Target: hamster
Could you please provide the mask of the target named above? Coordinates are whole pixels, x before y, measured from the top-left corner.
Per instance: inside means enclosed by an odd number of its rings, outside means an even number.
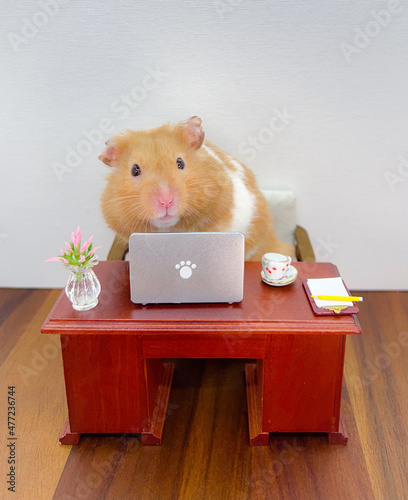
[[[268,204],[257,186],[255,177],[250,169],[230,155],[205,139],[201,119],[195,116],[175,125],[168,124],[144,131],[128,130],[109,139],[99,159],[111,168],[101,200],[103,214],[108,224],[120,238],[126,241],[133,232],[196,232],[240,231],[245,235],[245,260],[259,261],[265,252],[276,252],[294,256],[294,247],[278,240]]]

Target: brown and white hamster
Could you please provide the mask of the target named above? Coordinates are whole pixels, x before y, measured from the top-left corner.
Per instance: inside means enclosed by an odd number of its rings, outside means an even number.
[[[258,189],[254,175],[251,170],[233,157],[204,139],[204,131],[199,117],[195,116],[175,125],[166,124],[157,128],[141,131],[128,130],[109,139],[99,159],[111,168],[101,200],[103,214],[108,224],[125,242],[133,232],[241,231],[245,236],[245,260],[259,261],[264,253],[272,251],[294,256],[294,247],[277,240],[271,214],[265,198]]]

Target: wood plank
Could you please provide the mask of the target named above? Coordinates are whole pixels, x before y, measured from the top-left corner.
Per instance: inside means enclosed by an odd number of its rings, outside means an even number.
[[[249,499],[284,498],[298,499],[307,498],[362,498],[370,500],[373,495],[359,438],[346,391],[343,412],[350,438],[349,444],[344,447],[329,446],[326,435],[272,435],[269,446],[253,447],[249,445],[243,360],[177,360],[163,442],[160,447],[142,447],[139,437],[82,437],[81,443],[73,449],[55,494],[54,499],[79,498],[81,493],[91,499],[135,498],[168,500],[173,499]],[[95,475],[98,466],[102,471]],[[112,472],[104,476],[104,470]]]
[[[59,336],[39,335],[40,326],[58,294],[57,290],[45,298],[44,291],[34,291],[30,309],[22,308],[7,328],[21,329],[20,336],[0,369],[0,394],[5,394],[9,383],[17,386],[18,420],[18,495],[8,493],[1,485],[0,498],[47,499],[54,495],[55,500],[137,498],[150,499],[271,499],[341,499],[345,498],[406,499],[408,490],[406,468],[408,453],[407,402],[408,330],[408,292],[352,292],[364,296],[359,315],[364,335],[347,338],[342,405],[342,414],[350,441],[343,447],[329,446],[325,435],[271,435],[269,447],[249,447],[243,360],[177,360],[164,429],[163,444],[159,447],[142,447],[139,435],[83,436],[81,443],[73,448],[57,445],[57,436],[67,416],[61,359],[53,347]],[[5,443],[3,430],[1,434],[0,475],[5,478]],[[24,384],[23,365],[34,371]],[[0,404],[0,421],[5,422],[4,404]],[[42,364],[37,352],[43,357],[46,351],[49,359]],[[6,323],[14,312],[10,310],[6,315]]]
[[[346,347],[345,377],[347,381],[353,411],[356,417],[358,431],[362,442],[365,458],[376,498],[404,499],[408,497],[408,477],[407,473],[408,455],[408,379],[407,375],[408,357],[408,292],[371,292],[357,291],[353,293],[364,296],[364,302],[360,304],[359,318],[363,329],[363,336],[349,338]]]
[[[0,289],[0,367],[24,331],[24,326],[22,326],[22,318],[30,318],[22,313],[25,309],[25,303],[32,295],[33,291],[25,289]],[[35,293],[35,300],[41,299]],[[49,293],[44,290],[43,296]]]
[[[144,500],[155,499],[178,498],[179,480],[180,472],[183,468],[183,456],[186,450],[187,442],[196,403],[196,396],[200,389],[205,364],[204,360],[177,360],[164,429],[163,444],[157,447],[143,446],[139,435],[94,436],[83,436],[79,445],[73,447],[65,469],[54,495],[54,500],[77,498],[97,499],[102,498],[140,498]]]
[[[29,295],[33,292],[33,290],[27,289],[0,288],[0,326],[10,313],[13,312],[17,305],[25,299]]]
[[[2,479],[0,489],[0,498],[5,499],[15,498],[22,499],[42,499],[51,498],[59,479],[69,453],[69,447],[60,447],[57,438],[66,416],[65,394],[59,342],[59,337],[41,335],[40,331],[41,325],[60,292],[40,290],[27,295],[25,300],[5,320],[2,327],[15,328],[19,331],[20,337],[9,353],[0,370],[0,422],[2,422],[0,460],[0,475]],[[8,491],[5,480],[7,460],[6,435],[7,409],[6,401],[7,389],[11,384],[17,388],[15,397],[17,411],[16,420],[17,452],[17,494]]]

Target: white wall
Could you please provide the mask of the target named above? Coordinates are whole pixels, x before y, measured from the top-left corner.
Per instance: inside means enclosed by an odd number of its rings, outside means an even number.
[[[21,287],[63,287],[67,272],[57,263],[42,263],[56,252],[79,222],[86,236],[95,233],[95,243],[104,245],[98,255],[105,259],[113,236],[102,219],[99,203],[107,168],[96,159],[106,138],[125,128],[141,129],[199,114],[203,118],[207,138],[253,167],[263,188],[290,187],[298,198],[298,221],[308,230],[319,260],[335,261],[351,289],[407,289],[408,277],[407,265],[408,235],[408,6],[406,1],[259,0],[175,1],[166,0],[89,2],[46,0],[42,2],[0,1],[0,76],[1,203],[0,236],[1,271],[0,286]],[[65,165],[69,148],[82,150],[77,166],[57,176],[55,165]],[[277,111],[287,114],[285,126],[273,136],[266,130]],[[94,145],[87,149],[85,132],[93,130]],[[265,143],[249,150],[248,142],[258,136]],[[122,102],[133,92],[130,105]]]

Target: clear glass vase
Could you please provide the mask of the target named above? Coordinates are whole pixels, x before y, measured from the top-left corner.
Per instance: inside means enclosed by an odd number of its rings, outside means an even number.
[[[67,296],[71,302],[74,309],[80,311],[90,310],[98,304],[98,299],[101,289],[100,283],[93,270],[89,267],[67,266],[70,271],[70,275],[65,290]]]

